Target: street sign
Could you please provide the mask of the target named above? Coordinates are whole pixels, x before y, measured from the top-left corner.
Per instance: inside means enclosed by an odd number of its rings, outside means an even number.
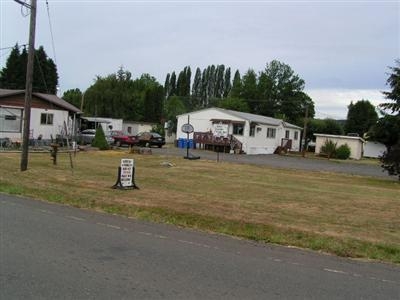
[[[181,128],[182,132],[189,134],[193,132],[194,132],[194,128],[191,124],[187,123],[185,124],[183,124]]]

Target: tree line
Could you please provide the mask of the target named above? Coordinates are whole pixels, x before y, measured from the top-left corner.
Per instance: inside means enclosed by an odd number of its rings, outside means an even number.
[[[243,76],[236,70],[232,80],[231,75],[231,68],[224,65],[211,65],[203,69],[197,68],[193,77],[193,84],[191,80],[191,70],[189,65],[177,74],[175,71],[167,74],[164,85],[167,107],[170,100],[189,110],[201,109],[213,106],[236,110],[272,117],[276,117],[298,125],[302,124],[307,107],[309,116],[313,117],[315,113],[313,101],[304,91],[305,82],[287,64],[274,60],[266,65],[265,69],[257,73],[253,69],[249,69]]]

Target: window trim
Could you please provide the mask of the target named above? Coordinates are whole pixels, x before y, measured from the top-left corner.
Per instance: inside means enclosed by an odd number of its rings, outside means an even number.
[[[244,131],[245,125],[244,123],[233,123],[232,126],[232,131],[233,135],[237,135],[242,136],[244,135]],[[235,127],[236,129],[241,128],[241,133],[239,132],[238,134],[237,130],[235,133]]]
[[[52,113],[41,113],[40,121],[40,125],[47,125],[52,126],[54,123],[54,114]],[[44,119],[45,117],[45,121]]]
[[[23,109],[19,107],[0,106],[0,132],[7,132],[18,133],[22,132],[23,113]],[[7,127],[6,125],[6,121],[7,123],[12,122],[16,124],[15,128],[17,129],[12,129],[12,127]]]
[[[294,134],[294,140],[298,140],[299,132],[300,131],[295,131]]]
[[[275,139],[276,137],[276,130],[277,132],[276,128],[271,127],[267,127],[267,129],[266,138],[271,139]]]

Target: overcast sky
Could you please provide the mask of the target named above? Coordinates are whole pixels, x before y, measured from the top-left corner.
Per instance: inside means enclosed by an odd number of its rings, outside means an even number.
[[[238,68],[243,75],[250,67],[258,72],[264,69],[267,62],[276,59],[289,65],[306,83],[305,90],[314,100],[318,117],[346,118],[348,103],[366,98],[375,104],[383,102],[381,91],[389,89],[386,85],[388,66],[394,66],[394,60],[400,58],[400,1],[196,1],[101,1],[47,0],[48,4],[55,49],[53,49],[46,1],[38,0],[36,48],[43,45],[47,54],[56,61],[61,92],[74,88],[87,89],[94,81],[96,75],[104,76],[116,72],[121,65],[132,73],[134,78],[148,72],[163,85],[167,72],[180,71],[187,65],[191,66],[193,74],[197,67],[203,68],[212,64],[223,64],[234,71]],[[29,17],[21,5],[11,0],[0,0],[0,69],[4,66],[11,50],[6,47],[28,43]]]

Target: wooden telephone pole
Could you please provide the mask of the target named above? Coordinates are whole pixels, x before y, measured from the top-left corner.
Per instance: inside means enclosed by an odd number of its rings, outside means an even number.
[[[24,2],[17,0],[14,1],[30,9],[30,22],[29,41],[28,56],[26,78],[25,98],[24,109],[24,122],[23,131],[22,148],[21,163],[20,167],[21,171],[27,170],[28,164],[29,139],[30,131],[30,118],[31,112],[32,90],[33,73],[34,57],[34,53],[36,18],[36,0],[31,0],[31,4],[29,5]]]

